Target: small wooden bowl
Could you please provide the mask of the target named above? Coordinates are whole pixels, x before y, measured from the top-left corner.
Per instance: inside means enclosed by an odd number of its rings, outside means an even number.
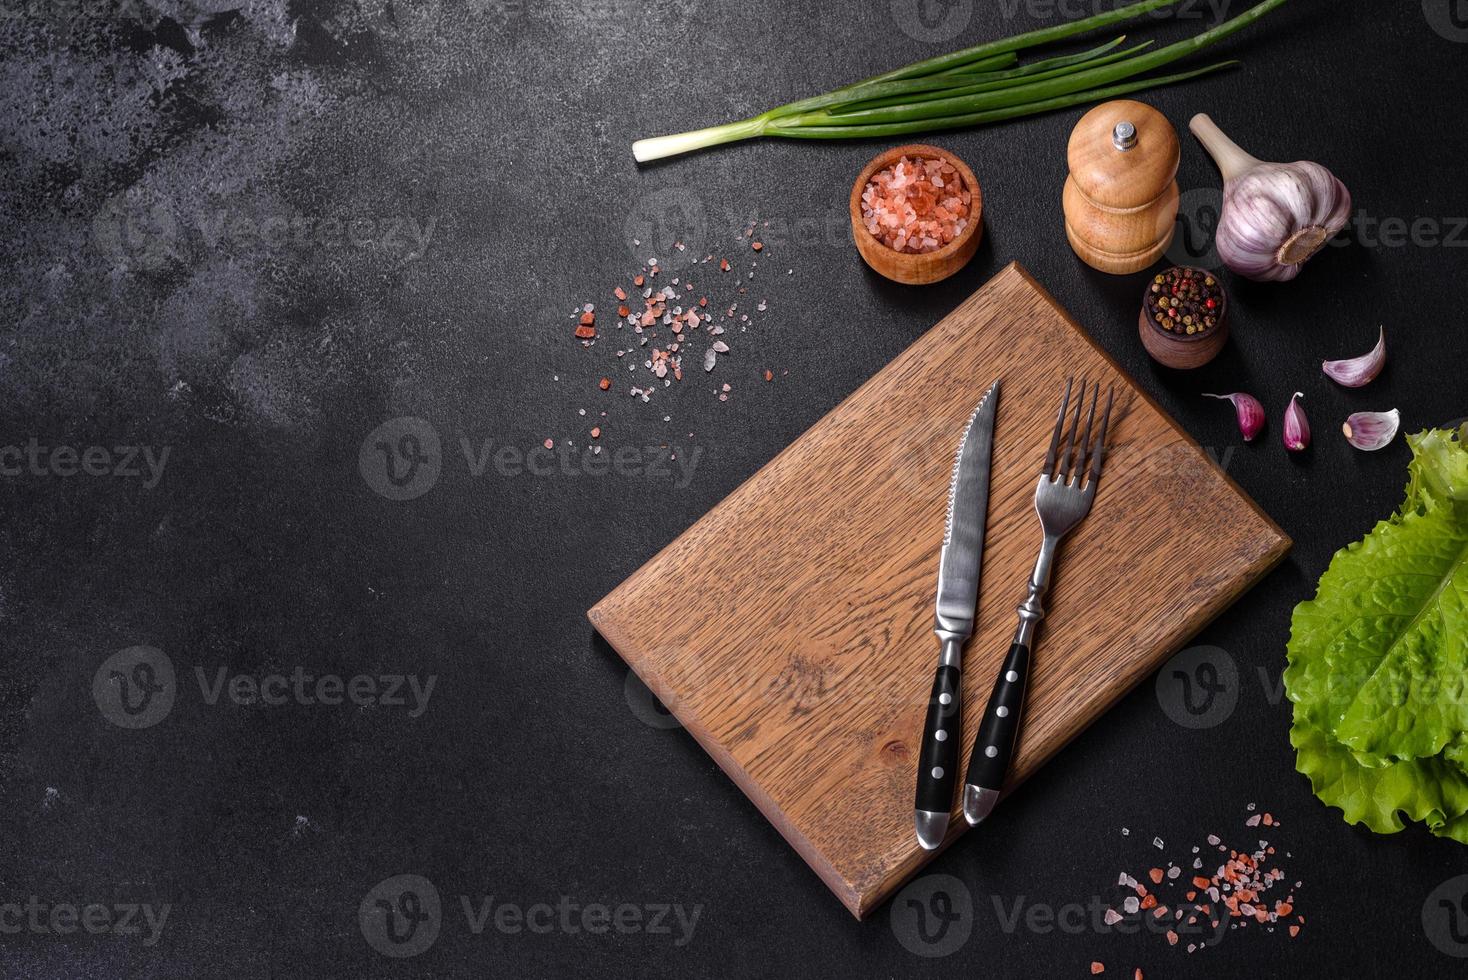
[[[1173,333],[1160,327],[1148,316],[1147,299],[1153,281],[1149,280],[1148,291],[1144,292],[1142,308],[1139,314],[1139,333],[1144,347],[1152,358],[1167,367],[1184,370],[1199,368],[1213,360],[1221,350],[1228,338],[1229,332],[1228,314],[1229,298],[1226,288],[1220,288],[1221,303],[1216,326],[1207,332],[1191,335]],[[1212,275],[1202,270],[1194,270],[1203,275]]]
[[[852,233],[857,249],[870,267],[885,277],[904,284],[920,285],[937,282],[950,277],[970,261],[982,240],[982,190],[970,167],[950,152],[928,144],[908,144],[885,151],[874,158],[858,176],[851,191],[849,202]],[[862,220],[862,195],[868,182],[878,171],[895,164],[902,156],[944,160],[955,167],[972,197],[969,223],[956,239],[938,250],[925,253],[898,252],[879,241],[868,231]]]

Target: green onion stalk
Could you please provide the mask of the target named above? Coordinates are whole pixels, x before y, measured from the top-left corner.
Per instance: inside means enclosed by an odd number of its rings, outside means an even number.
[[[768,135],[801,139],[847,139],[904,135],[985,124],[1057,110],[1178,83],[1236,65],[1238,61],[1224,61],[1181,72],[1145,78],[1137,77],[1203,50],[1240,31],[1282,5],[1287,0],[1264,0],[1249,10],[1190,39],[1153,49],[1150,41],[1118,52],[1125,36],[1084,52],[1019,65],[1017,53],[1137,18],[1181,0],[1144,0],[1095,16],[978,45],[924,60],[824,94],[776,107],[754,117],[694,131],[639,140],[632,145],[637,162],[647,162],[722,144]]]

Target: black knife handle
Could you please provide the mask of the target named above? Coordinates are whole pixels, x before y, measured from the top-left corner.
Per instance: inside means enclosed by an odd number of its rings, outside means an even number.
[[[957,667],[942,665],[937,668],[932,689],[920,748],[915,807],[919,810],[946,814],[952,811],[959,758],[959,743],[961,736],[961,672]]]
[[[1024,643],[1013,643],[1000,670],[981,720],[966,776],[966,785],[998,791],[1003,788],[1017,740],[1026,693],[1031,649]]]

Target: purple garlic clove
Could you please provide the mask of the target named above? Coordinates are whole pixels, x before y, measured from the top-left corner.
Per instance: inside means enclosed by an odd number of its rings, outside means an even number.
[[[1377,377],[1385,364],[1384,327],[1374,350],[1355,358],[1323,362],[1323,370],[1326,375],[1343,386],[1353,388],[1363,387]]]
[[[1223,395],[1205,393],[1204,397],[1230,401],[1234,406],[1240,431],[1246,443],[1252,441],[1264,427],[1266,416],[1261,402],[1250,394],[1239,392]]]
[[[1283,440],[1287,449],[1294,452],[1304,451],[1310,444],[1310,429],[1307,417],[1299,403],[1304,394],[1296,391],[1285,413],[1283,428]]]
[[[1394,409],[1387,412],[1364,412],[1352,414],[1342,426],[1343,433],[1352,446],[1363,451],[1376,451],[1382,449],[1394,439],[1400,426],[1400,412]]]

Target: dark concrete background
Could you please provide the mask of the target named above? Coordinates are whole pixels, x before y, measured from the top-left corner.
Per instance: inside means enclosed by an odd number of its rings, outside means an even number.
[[[1345,825],[1295,773],[1279,685],[1290,614],[1330,559],[1400,501],[1407,447],[1358,454],[1335,431],[1349,410],[1400,407],[1409,432],[1464,416],[1464,85],[1468,35],[1442,3],[1297,0],[1218,51],[1247,62],[1233,72],[1145,96],[1180,126],[1204,109],[1260,157],[1320,159],[1346,180],[1366,221],[1290,286],[1236,286],[1232,342],[1214,365],[1189,376],[1153,368],[1134,335],[1142,276],[1108,279],[1080,265],[1066,247],[1059,213],[1065,139],[1082,110],[935,138],[967,159],[985,184],[987,241],[972,265],[946,284],[909,290],[876,279],[859,261],[842,225],[850,179],[881,144],[749,143],[639,170],[631,139],[721,121],[966,43],[1058,21],[1051,3],[977,3],[957,39],[929,43],[899,30],[901,4],[531,3],[10,0],[0,21],[0,207],[5,245],[0,401],[5,446],[100,448],[146,447],[161,474],[89,476],[55,462],[0,480],[0,902],[170,906],[161,934],[59,935],[47,924],[0,936],[0,972],[13,977],[352,976],[1082,976],[1097,958],[1109,976],[1439,975],[1463,970],[1423,929],[1428,893],[1468,868],[1468,851],[1416,828],[1384,838]],[[1151,683],[1142,686],[928,870],[969,918],[919,958],[908,918],[853,919],[692,740],[650,709],[615,654],[591,635],[584,611],[1010,260],[1023,262],[1297,541],[1287,562],[1197,639],[1237,667],[1237,707],[1213,728],[1171,722]],[[1152,936],[1005,926],[1003,911],[1118,899],[1112,883],[1217,834],[1245,843],[1247,804],[1271,811],[1307,925],[1297,939],[1252,929],[1193,957]],[[769,245],[743,308],[754,320],[716,369],[637,401],[611,339],[585,351],[571,339],[571,309],[598,302],[646,256],[627,239],[645,227],[748,262],[734,237],[752,219]],[[436,677],[427,706],[210,703],[194,673],[260,676],[310,674]],[[412,960],[377,953],[358,916],[377,883],[401,873],[427,877],[442,898],[437,940]],[[91,687],[109,656],[140,645],[163,653],[178,676],[172,710],[145,729],[116,726]],[[526,455],[548,437],[581,453],[596,422],[607,450],[645,463],[671,443],[692,473],[471,470],[459,442]],[[437,480],[414,500],[387,500],[368,434],[407,416],[441,437]],[[459,896],[529,909],[538,903],[638,907],[620,931],[469,929]],[[1317,363],[1367,349],[1385,323],[1392,354],[1386,374],[1364,392],[1335,389]],[[1228,408],[1198,394],[1244,389],[1262,397],[1272,417],[1260,443],[1240,448]],[[1318,441],[1297,459],[1279,445],[1280,411],[1303,389]],[[1216,187],[1216,170],[1186,135],[1180,179],[1185,190]],[[1149,22],[1132,33],[1170,40],[1213,22],[1200,1],[1183,23]],[[693,931],[649,929],[656,904],[699,910]],[[1185,197],[1188,229],[1205,250],[1211,192]],[[1411,242],[1371,225],[1387,218],[1420,226]],[[239,218],[303,229],[274,239]]]

